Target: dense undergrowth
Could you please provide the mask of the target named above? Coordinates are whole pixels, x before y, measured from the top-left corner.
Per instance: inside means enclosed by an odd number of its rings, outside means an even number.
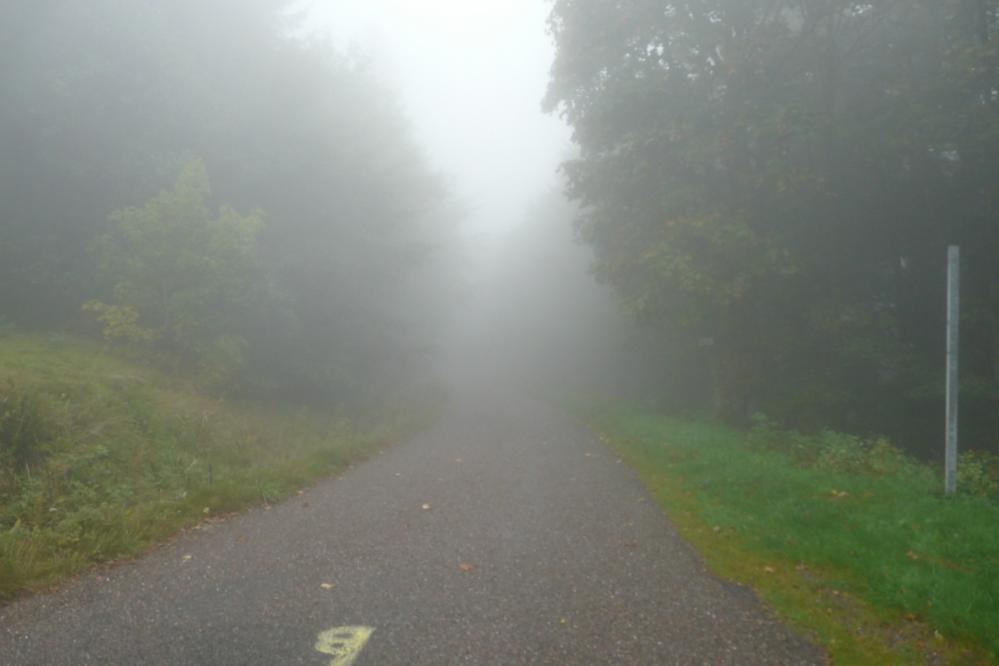
[[[668,513],[720,574],[749,584],[785,616],[815,635],[838,663],[994,662],[999,654],[999,507],[996,496],[994,459],[971,455],[963,461],[959,496],[944,498],[940,471],[909,458],[886,441],[868,441],[832,432],[811,436],[779,430],[761,417],[750,432],[624,408],[589,410],[587,418],[623,456],[636,467]]]
[[[421,424],[429,409],[399,413],[392,421],[359,428],[343,417],[292,407],[238,404],[198,393],[191,384],[104,352],[100,347],[75,340],[8,335],[0,338],[0,600],[45,586],[95,564],[138,553],[184,527],[211,515],[278,500],[311,482],[335,472]]]

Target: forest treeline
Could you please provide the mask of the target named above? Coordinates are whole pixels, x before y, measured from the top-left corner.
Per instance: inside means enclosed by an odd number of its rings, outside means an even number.
[[[364,62],[298,36],[294,3],[284,0],[237,0],[152,2],[38,0],[0,5],[0,311],[1,323],[23,329],[98,333],[198,377],[206,386],[329,403],[362,401],[406,380],[429,355],[429,344],[454,292],[441,262],[431,262],[452,240],[457,216],[439,176],[428,166],[391,91],[382,85]]]
[[[938,442],[942,432],[946,248],[955,243],[963,249],[962,426],[966,446],[995,447],[999,423],[999,3],[993,0],[555,0],[548,27],[558,48],[545,105],[571,124],[579,153],[563,165],[570,195],[582,205],[578,233],[596,249],[596,274],[614,286],[627,310],[661,331],[661,353],[675,360],[666,384],[677,406],[712,409],[720,416],[740,421],[758,410],[796,425],[892,434],[912,448]]]

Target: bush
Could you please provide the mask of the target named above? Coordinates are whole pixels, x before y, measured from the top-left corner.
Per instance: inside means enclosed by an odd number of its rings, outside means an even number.
[[[48,426],[49,422],[43,401],[35,394],[19,388],[11,381],[6,388],[0,388],[0,465],[18,469],[34,462],[41,456],[41,446],[49,437]]]
[[[815,435],[809,435],[793,430],[783,430],[763,414],[755,414],[752,420],[753,424],[748,435],[748,441],[754,449],[776,451],[789,455],[798,465],[834,472],[882,476],[899,473],[917,463],[885,438],[867,439],[826,429]]]
[[[230,335],[218,335],[210,343],[198,347],[198,374],[199,384],[204,388],[210,390],[219,390],[231,384],[236,374],[243,365],[248,343],[243,337]]]
[[[960,455],[958,465],[958,489],[963,492],[984,497],[991,497],[999,495],[999,456],[983,452],[969,451]]]
[[[772,420],[763,413],[757,412],[751,416],[751,427],[748,434],[748,442],[753,448],[761,450],[769,450],[782,447],[778,446],[786,433],[781,431]]]
[[[869,448],[864,441],[856,436],[825,430],[814,438],[820,452],[815,463],[816,468],[828,471],[854,473],[868,471],[868,452]]]

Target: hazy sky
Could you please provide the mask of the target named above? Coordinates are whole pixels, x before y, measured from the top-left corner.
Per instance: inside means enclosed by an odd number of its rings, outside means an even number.
[[[377,60],[376,64],[401,94],[421,143],[426,147],[433,164],[451,177],[455,193],[472,208],[468,228],[476,233],[502,231],[522,221],[524,211],[538,194],[550,190],[556,182],[555,170],[569,143],[569,132],[559,120],[541,113],[540,102],[545,90],[553,50],[544,28],[549,6],[545,0],[304,0],[309,9],[309,28],[319,33],[328,34],[341,49],[356,45]]]

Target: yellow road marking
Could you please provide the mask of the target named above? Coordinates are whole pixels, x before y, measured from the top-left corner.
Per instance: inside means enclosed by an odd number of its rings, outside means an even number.
[[[362,651],[374,632],[374,628],[362,626],[345,626],[330,629],[319,634],[315,647],[318,652],[333,656],[329,666],[351,666]]]

